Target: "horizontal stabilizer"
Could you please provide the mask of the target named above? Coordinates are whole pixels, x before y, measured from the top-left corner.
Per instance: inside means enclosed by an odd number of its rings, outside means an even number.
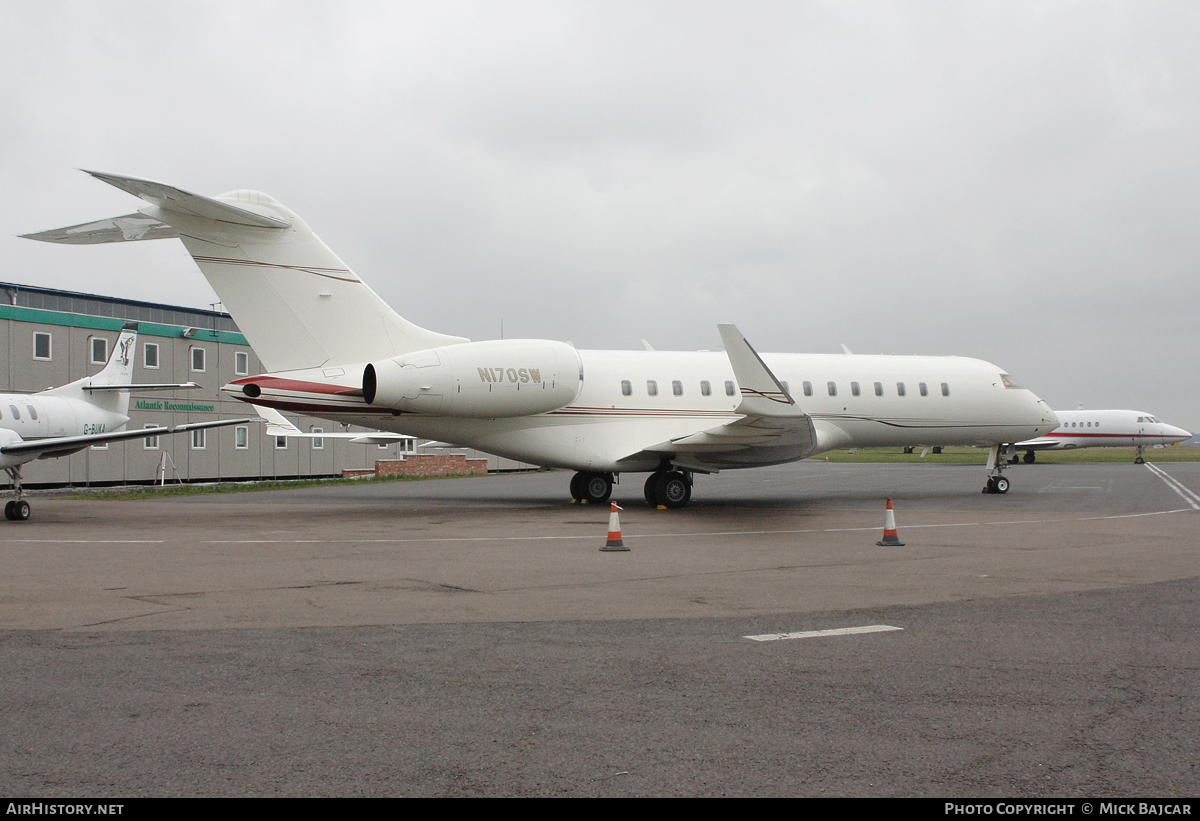
[[[36,233],[20,235],[24,238],[53,243],[81,245],[136,241],[179,237],[176,229],[159,221],[138,213],[137,213]]]
[[[142,391],[195,389],[201,386],[194,382],[186,383],[145,383],[139,384],[135,383],[120,385],[100,385],[84,384],[80,388],[86,392],[119,390]]]
[[[251,206],[236,206],[220,200],[195,194],[158,182],[132,177],[89,171],[85,169],[85,173],[136,196],[153,205],[166,210],[237,225],[279,229],[291,227],[291,220],[265,205]]]
[[[388,444],[413,438],[404,435],[379,431],[360,433],[347,432],[343,433],[312,432],[306,434],[289,421],[277,409],[256,405],[251,405],[266,423],[266,435],[271,436],[279,436],[293,438],[326,439],[349,439],[352,444]]]

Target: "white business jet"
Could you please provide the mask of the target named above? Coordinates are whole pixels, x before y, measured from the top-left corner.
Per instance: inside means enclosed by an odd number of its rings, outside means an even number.
[[[5,505],[5,519],[24,522],[30,515],[30,505],[23,498],[20,467],[29,461],[65,456],[105,442],[165,435],[213,427],[246,423],[249,419],[219,421],[128,430],[122,430],[129,420],[128,409],[131,388],[139,391],[195,388],[197,383],[167,384],[132,384],[132,356],[137,334],[137,323],[127,321],[104,368],[98,373],[63,386],[32,394],[0,394],[0,465],[11,478],[16,498]]]
[[[645,497],[651,505],[675,508],[689,503],[694,474],[785,463],[837,448],[912,445],[971,445],[990,447],[987,492],[1007,492],[1001,448],[1057,428],[1057,417],[1045,403],[991,363],[960,357],[758,354],[734,325],[718,325],[725,352],[589,351],[556,340],[508,339],[476,342],[423,329],[400,317],[331,251],[297,214],[266,194],[242,189],[211,198],[139,178],[86,172],[146,201],[139,212],[26,236],[69,245],[179,237],[269,372],[236,380],[223,390],[255,404],[434,439],[544,466],[574,469],[570,492],[578,501],[606,501],[619,474],[646,472]]]
[[[1014,444],[1012,450],[1026,450],[1022,461],[1034,464],[1037,450],[1053,450],[1095,447],[1137,447],[1135,463],[1142,465],[1144,448],[1148,445],[1161,445],[1184,441],[1193,435],[1188,431],[1165,423],[1150,414],[1133,410],[1081,410],[1077,411],[1057,411],[1060,426],[1045,436]]]

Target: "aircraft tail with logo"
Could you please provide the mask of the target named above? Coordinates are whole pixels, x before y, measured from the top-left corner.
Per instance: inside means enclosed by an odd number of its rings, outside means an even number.
[[[280,372],[320,368],[335,373],[346,367],[469,340],[425,330],[400,317],[334,254],[299,216],[270,196],[256,191],[238,190],[210,198],[148,180],[89,171],[91,175],[144,200],[148,205],[128,215],[23,236],[36,240],[69,244],[90,244],[179,237],[267,369]]]
[[[108,412],[128,416],[128,411],[134,366],[135,347],[138,329],[137,322],[126,322],[111,352],[105,367],[98,373],[43,392],[46,396],[55,396],[85,401]]]

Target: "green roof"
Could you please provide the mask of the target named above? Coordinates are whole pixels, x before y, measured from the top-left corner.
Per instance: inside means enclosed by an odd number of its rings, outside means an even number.
[[[126,321],[122,318],[112,318],[43,310],[4,304],[0,304],[0,318],[43,324],[120,332]],[[187,326],[161,324],[142,321],[138,321],[138,333],[142,335],[172,338],[182,338]],[[242,334],[233,332],[197,329],[190,339],[248,346],[248,342]]]

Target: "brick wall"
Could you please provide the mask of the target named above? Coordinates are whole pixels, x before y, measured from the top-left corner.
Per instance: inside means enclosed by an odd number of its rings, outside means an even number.
[[[484,458],[469,458],[460,454],[419,454],[408,456],[400,460],[384,460],[376,461],[373,474],[377,476],[437,476],[460,475],[486,475],[488,471],[488,460]],[[343,478],[364,474],[362,470],[344,470]]]

